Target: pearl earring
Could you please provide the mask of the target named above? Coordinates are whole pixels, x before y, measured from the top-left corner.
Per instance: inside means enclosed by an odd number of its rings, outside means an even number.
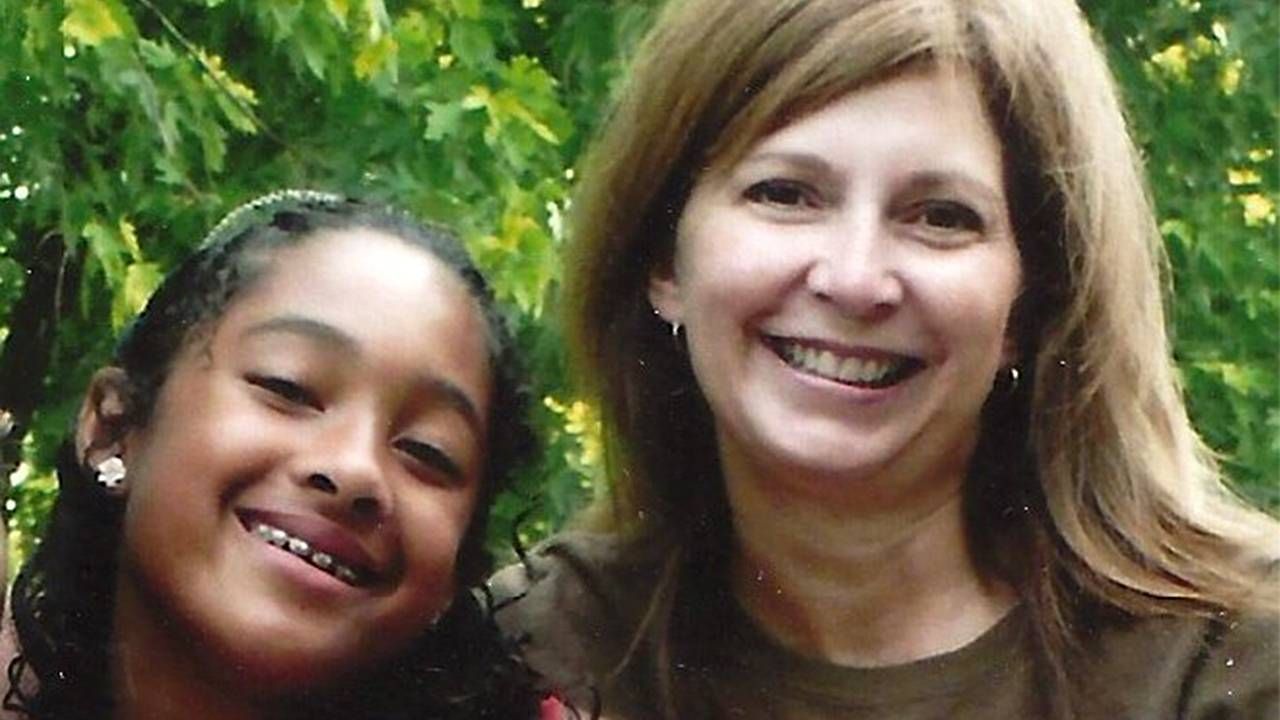
[[[100,463],[96,468],[96,481],[103,489],[116,494],[124,489],[127,475],[127,471],[123,460],[118,456],[112,456]]]

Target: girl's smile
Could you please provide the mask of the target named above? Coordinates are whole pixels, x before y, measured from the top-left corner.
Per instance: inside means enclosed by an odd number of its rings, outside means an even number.
[[[250,508],[235,511],[247,532],[268,545],[303,560],[310,566],[350,587],[366,587],[375,586],[389,575],[388,570],[363,549],[358,538],[338,524],[312,514]]]
[[[456,273],[427,252],[373,230],[324,231],[298,246],[275,250],[265,276],[235,299],[220,318],[179,353],[163,386],[151,422],[126,436],[124,459],[130,471],[116,621],[121,637],[148,637],[130,630],[163,616],[175,629],[173,646],[153,654],[180,662],[222,668],[233,680],[281,692],[333,681],[399,653],[426,629],[453,597],[456,554],[473,513],[482,473],[491,385],[486,326],[475,301]]]

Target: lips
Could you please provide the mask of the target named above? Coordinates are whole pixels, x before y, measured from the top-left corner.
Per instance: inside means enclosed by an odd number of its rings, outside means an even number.
[[[386,573],[351,533],[339,525],[321,516],[257,509],[240,509],[235,512],[243,527],[257,539],[295,556],[320,570],[353,587],[366,587],[374,584]]]
[[[785,364],[802,373],[853,387],[876,389],[891,387],[907,379],[924,368],[926,363],[918,357],[875,349],[857,349],[831,343],[791,337],[764,335],[764,342]]]

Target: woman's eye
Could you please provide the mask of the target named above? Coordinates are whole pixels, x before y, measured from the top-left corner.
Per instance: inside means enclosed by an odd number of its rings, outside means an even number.
[[[772,179],[755,183],[746,189],[744,195],[749,201],[766,205],[785,208],[813,207],[817,205],[815,194],[810,188],[802,183],[790,180],[778,179]]]
[[[929,227],[945,230],[957,230],[977,232],[982,230],[984,226],[982,218],[976,211],[964,204],[952,201],[931,201],[924,204],[920,209],[917,216],[917,221]]]
[[[409,439],[400,439],[393,443],[395,447],[409,457],[416,463],[428,469],[434,473],[441,473],[447,476],[453,482],[463,482],[464,474],[461,467],[442,449],[430,443]]]
[[[321,409],[321,405],[316,395],[303,385],[292,380],[277,376],[251,374],[246,377],[249,383],[266,391],[272,395],[290,404],[316,409]]]

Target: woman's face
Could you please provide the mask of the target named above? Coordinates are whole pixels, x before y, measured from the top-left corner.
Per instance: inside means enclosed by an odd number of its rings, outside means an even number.
[[[276,251],[267,275],[234,300],[206,337],[198,337],[179,353],[147,426],[126,436],[124,458],[129,470],[117,613],[117,640],[162,633],[190,647],[194,667],[220,672],[260,692],[294,690],[333,680],[402,650],[446,607],[454,592],[455,557],[473,511],[483,468],[491,379],[485,327],[477,305],[455,273],[430,254],[375,230],[327,231],[296,247]]]
[[[1020,258],[1007,213],[1000,142],[983,109],[974,80],[968,73],[921,66],[851,93],[764,138],[735,166],[710,169],[695,185],[679,223],[674,262],[651,277],[650,298],[664,318],[683,323],[693,370],[712,410],[726,474],[746,472],[831,499],[849,497],[848,480],[897,479],[871,486],[890,495],[936,485],[940,476],[960,481],[978,433],[980,411],[999,367],[1015,361],[1006,326],[1021,283]]]

